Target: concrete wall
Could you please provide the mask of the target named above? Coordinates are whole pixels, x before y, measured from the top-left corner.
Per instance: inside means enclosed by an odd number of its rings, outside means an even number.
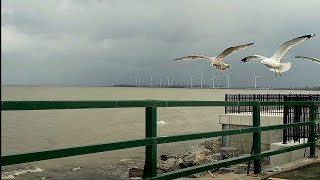
[[[273,168],[281,165],[287,163],[310,156],[310,148],[308,147],[309,148],[305,148],[289,152],[276,155],[270,157],[270,167]],[[283,148],[286,148],[292,146],[301,144],[298,142],[293,142],[291,141],[286,144],[282,144],[282,142],[274,143],[271,144],[271,150],[275,150]],[[316,156],[319,156],[320,152],[320,140],[319,138],[316,142]],[[302,139],[301,137],[300,142],[303,143],[307,142],[307,138]]]
[[[219,120],[223,130],[234,129],[239,129],[252,127],[252,114],[221,114]],[[298,142],[290,142],[286,144],[282,144],[282,130],[274,130],[262,132],[261,145],[262,151],[270,150],[274,150],[291,146],[299,144]],[[238,148],[240,154],[250,154],[251,149],[252,145],[252,132],[247,134],[235,135],[224,137],[222,139],[223,146],[229,146]],[[306,148],[277,155],[275,155],[270,157],[270,164],[271,168],[273,168],[289,162],[291,162],[309,156],[309,148]],[[261,126],[278,125],[283,123],[283,117],[278,115],[265,115],[261,114]],[[320,154],[320,138],[317,142],[316,155],[319,156]],[[307,139],[301,139],[301,143],[307,142]]]
[[[219,122],[222,126],[222,130],[233,129],[240,129],[245,128],[252,127],[252,114],[220,114]],[[223,137],[223,146],[228,146],[237,147],[241,153],[250,153],[252,145],[252,133],[247,133],[249,134],[234,135],[227,137]],[[269,150],[270,148],[270,144],[282,141],[282,130],[275,130],[271,131],[262,132],[262,137],[261,139],[262,143],[261,145],[262,151]],[[283,117],[275,115],[261,115],[261,126],[278,125],[283,123]]]

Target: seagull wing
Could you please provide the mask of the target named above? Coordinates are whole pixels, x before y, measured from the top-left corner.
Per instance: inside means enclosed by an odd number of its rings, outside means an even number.
[[[320,59],[313,57],[299,56],[295,56],[295,58],[299,58],[309,60],[316,63],[320,64]]]
[[[314,36],[316,35],[314,34],[309,34],[311,35],[307,35],[295,38],[286,42],[281,45],[271,58],[279,62],[280,62],[281,59],[288,50],[297,45]]]
[[[209,57],[202,55],[187,55],[189,56],[180,57],[173,60],[210,60],[210,57]]]
[[[231,47],[230,47],[224,50],[221,54],[217,56],[217,59],[221,61],[225,58],[232,54],[233,53],[238,51],[242,49],[248,48],[250,46],[254,44],[255,43],[251,43],[247,44],[237,46]]]
[[[241,62],[243,63],[254,60],[262,60],[268,58],[260,55],[250,55],[252,56],[248,56],[242,59]]]

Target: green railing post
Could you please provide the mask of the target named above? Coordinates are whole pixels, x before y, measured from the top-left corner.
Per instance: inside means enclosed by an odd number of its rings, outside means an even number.
[[[260,155],[261,151],[261,132],[259,129],[259,132],[254,132],[253,135],[253,149],[254,155]],[[253,106],[253,127],[260,127],[260,106]],[[260,158],[256,160],[254,160],[254,174],[260,174],[261,172],[261,160]]]
[[[317,109],[315,105],[311,105],[310,108],[310,112],[309,119],[310,117],[309,121],[314,122],[308,127],[310,127],[309,136],[309,142],[312,142],[312,145],[310,147],[310,157],[315,157],[315,151],[316,141],[315,143],[316,138],[315,125],[315,121],[317,113]]]
[[[157,175],[157,144],[151,144],[153,145],[146,146],[145,153],[145,162],[144,173],[143,178],[147,178],[156,177]],[[146,120],[145,127],[146,138],[150,138],[157,137],[157,107],[146,107],[146,112],[145,116]]]

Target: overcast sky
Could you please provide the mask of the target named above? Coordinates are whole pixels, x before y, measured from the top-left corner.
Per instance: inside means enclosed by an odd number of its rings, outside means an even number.
[[[168,76],[177,83],[189,83],[189,74],[193,77],[194,83],[198,83],[200,79],[200,74],[203,73],[205,84],[209,84],[211,74],[217,72],[206,61],[178,62],[171,60],[178,57],[191,54],[201,54],[211,56],[219,55],[226,47],[247,43],[254,42],[253,46],[233,54],[224,60],[231,65],[230,86],[235,87],[253,86],[253,73],[262,76],[258,80],[258,86],[269,87],[293,87],[320,86],[320,65],[300,59],[292,59],[296,55],[320,57],[320,0],[270,0],[266,1],[248,0],[192,0],[160,0],[156,1],[142,0],[55,0],[48,1],[38,0],[23,1],[19,0],[1,0],[1,70],[2,84],[47,85],[110,85],[123,82],[129,83],[130,77],[135,84],[135,78],[140,76],[142,83],[149,83],[152,75],[154,84],[158,84],[161,75],[163,82]],[[316,36],[293,48],[285,55],[283,60],[292,62],[292,68],[281,77],[276,78],[274,74],[258,62],[239,63],[243,57],[253,54],[260,54],[270,58],[281,43],[293,38],[315,32]],[[217,75],[216,85],[226,85],[226,78],[222,75]]]

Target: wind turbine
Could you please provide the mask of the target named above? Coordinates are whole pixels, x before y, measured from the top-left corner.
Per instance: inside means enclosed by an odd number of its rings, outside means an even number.
[[[201,74],[200,87],[201,88],[202,88],[203,76],[202,72]]]
[[[229,75],[225,74],[224,74],[227,78],[227,87],[230,88],[230,76],[232,72],[230,72]]]
[[[135,80],[136,84],[136,87],[138,87],[138,78],[136,76]]]
[[[159,85],[160,89],[162,86],[162,80],[160,75]]]
[[[131,86],[132,84],[132,75],[130,75],[129,85]]]
[[[189,75],[190,81],[190,87],[192,88],[193,87],[192,78],[191,74]]]
[[[216,78],[212,72],[212,80],[211,78],[212,82],[212,88],[215,88],[215,78]]]
[[[256,82],[258,77],[262,77],[260,76],[256,76],[254,72],[253,73],[254,79],[253,77],[254,85],[255,90],[256,88]]]
[[[168,75],[167,77],[167,84],[168,88],[170,85],[170,80]]]
[[[154,86],[153,85],[153,79],[151,74],[150,76],[150,84],[151,86],[150,87]]]

